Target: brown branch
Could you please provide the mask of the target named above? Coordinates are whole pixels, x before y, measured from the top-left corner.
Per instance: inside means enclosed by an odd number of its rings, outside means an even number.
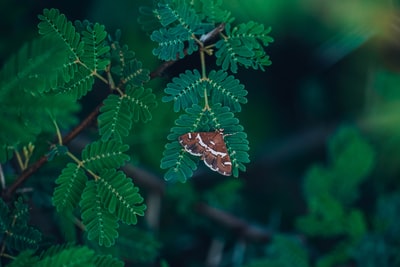
[[[182,59],[178,56],[180,55],[178,53],[175,60],[172,60],[166,61],[159,65],[155,70],[150,73],[150,78],[151,80],[158,77],[162,77],[164,73],[166,70],[167,69],[174,64],[179,60]],[[184,49],[184,55],[185,57],[188,53],[187,54],[187,49]]]
[[[244,220],[237,217],[227,212],[205,204],[203,203],[198,203],[196,209],[199,213],[211,219],[238,234],[238,236],[247,240],[254,241],[267,242],[272,238],[272,233],[259,227],[254,226],[250,224]]]
[[[162,77],[165,71],[174,64],[181,59],[177,53],[175,60],[172,60],[166,61],[160,65],[155,70],[150,73],[150,79],[153,79],[157,77]],[[222,23],[208,33],[201,36],[199,41],[201,45],[202,45],[215,39],[225,28],[225,23]],[[185,57],[186,56],[188,55],[188,50],[186,47],[183,52]]]
[[[2,198],[6,200],[11,198],[14,193],[17,189],[20,186],[33,174],[39,169],[46,163],[47,163],[48,159],[47,155],[45,155],[40,158],[21,174],[2,194]],[[103,104],[99,104],[84,120],[63,138],[63,144],[66,145],[71,141],[81,132],[96,118],[99,113],[100,108]]]

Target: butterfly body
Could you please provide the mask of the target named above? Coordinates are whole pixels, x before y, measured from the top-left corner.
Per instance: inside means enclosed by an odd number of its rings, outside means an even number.
[[[200,156],[201,158],[208,167],[214,171],[216,171],[223,175],[230,176],[232,173],[232,164],[230,158],[224,139],[224,135],[222,130],[212,132],[193,132],[184,134],[179,137],[179,141],[186,151],[191,154],[195,156]]]

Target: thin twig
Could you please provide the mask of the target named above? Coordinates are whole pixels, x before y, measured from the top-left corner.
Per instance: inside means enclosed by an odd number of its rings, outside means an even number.
[[[46,163],[47,163],[48,159],[47,155],[45,155],[40,158],[21,174],[3,193],[3,199],[10,199],[19,186],[21,186],[26,180]],[[99,104],[82,122],[64,137],[62,143],[65,145],[71,141],[81,132],[96,118],[99,113],[100,108],[103,104]]]
[[[204,44],[213,40],[225,29],[225,23],[222,23],[208,33],[203,35],[198,40],[195,36],[194,39],[203,49]],[[150,79],[153,79],[157,77],[162,77],[165,71],[179,60],[183,58],[179,58],[179,54],[177,54],[176,59],[172,60],[166,61],[160,65],[155,70],[150,73]],[[188,56],[188,50],[187,48],[183,50],[184,56]]]
[[[224,211],[207,205],[203,203],[198,203],[196,209],[199,213],[211,219],[227,228],[232,230],[239,236],[247,240],[255,241],[259,241],[266,242],[270,240],[272,236],[272,233],[264,229],[252,225],[247,222],[246,221]]]

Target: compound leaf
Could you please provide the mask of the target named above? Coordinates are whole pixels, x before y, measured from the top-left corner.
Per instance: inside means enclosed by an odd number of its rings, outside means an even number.
[[[170,26],[172,27],[176,25],[181,27],[186,31],[186,35],[190,37],[191,36],[197,34],[202,34],[203,32],[201,27],[200,20],[195,11],[189,4],[184,1],[181,1],[174,4],[170,1],[165,1],[165,3],[158,3],[157,14],[158,14],[161,25],[165,27]]]
[[[126,64],[119,66],[121,68],[120,72],[118,68],[114,69],[115,72],[119,72],[121,75],[123,82],[134,87],[138,87],[142,86],[145,82],[149,81],[150,77],[149,74],[150,74],[149,70],[143,68],[141,62],[135,59],[131,59],[133,60],[129,60]]]
[[[141,87],[135,88],[128,86],[126,89],[126,97],[128,100],[130,111],[132,115],[134,122],[138,122],[140,119],[144,122],[147,122],[152,119],[151,110],[157,106],[156,97],[150,88],[146,88]]]
[[[144,215],[144,211],[146,207],[143,203],[143,197],[138,193],[139,189],[134,186],[131,179],[127,178],[123,172],[113,170],[103,170],[97,178],[98,188],[98,193],[105,208],[126,224],[137,224],[137,215],[142,216]]]
[[[202,4],[202,13],[206,15],[207,22],[214,23],[212,24],[221,23],[231,22],[235,19],[231,17],[231,12],[221,9],[222,3],[223,5],[222,0],[201,0]]]
[[[0,200],[0,232],[3,233],[5,232],[9,225],[11,221],[11,219],[9,215],[10,210],[6,203],[2,200]]]
[[[179,181],[184,182],[193,175],[193,171],[197,169],[197,161],[187,153],[185,151],[178,141],[174,141],[166,144],[161,163],[161,169],[168,169],[163,178],[167,181]]]
[[[270,32],[270,28],[265,29],[263,24],[256,23],[256,22],[251,21],[249,22],[240,24],[232,29],[229,23],[226,24],[225,29],[228,36],[226,38],[222,39],[216,43],[216,47],[218,50],[215,54],[217,58],[216,64],[221,66],[224,71],[229,69],[234,73],[236,73],[238,69],[238,65],[241,65],[247,68],[251,67],[254,69],[259,69],[264,70],[264,66],[269,66],[271,62],[265,52],[264,47],[274,40],[267,34]]]
[[[228,106],[232,112],[241,112],[241,104],[247,103],[247,97],[246,99],[247,92],[242,84],[236,79],[232,76],[229,76],[225,71],[219,70],[221,71],[211,71],[206,81],[207,81],[211,95],[211,100],[213,104],[221,103],[224,106]]]
[[[100,25],[99,23],[95,23],[92,28],[89,24],[83,32],[82,30],[82,40],[84,43],[84,52],[82,55],[81,60],[92,73],[95,73],[99,71],[104,71],[106,67],[110,62],[110,60],[104,56],[110,51],[110,47],[106,44],[105,39],[107,36],[104,25]]]
[[[85,186],[87,179],[85,173],[80,166],[74,163],[68,163],[66,167],[62,171],[62,172],[55,182],[58,186],[55,188],[53,198],[53,203],[56,208],[58,212],[65,212],[72,211],[78,204]]]
[[[129,146],[118,141],[114,140],[110,140],[105,142],[101,141],[96,141],[86,146],[82,153],[82,164],[87,168],[95,172],[98,172],[106,168],[118,168],[122,166],[125,162],[129,160],[129,156],[125,153],[129,148]]]
[[[75,71],[77,63],[84,51],[84,44],[85,43],[81,42],[79,33],[77,33],[75,28],[71,22],[67,20],[66,16],[64,14],[60,14],[59,10],[55,9],[43,9],[43,15],[38,16],[41,21],[38,25],[39,33],[45,36],[55,38],[63,42],[68,50],[69,55],[67,61],[67,67],[64,72],[64,78],[67,82],[71,78],[72,78]]]
[[[94,262],[96,267],[111,267],[109,266],[118,267],[122,267],[124,266],[124,262],[111,256],[112,255],[97,255]]]
[[[101,107],[100,112],[101,113],[98,117],[99,132],[102,137],[101,140],[106,141],[112,138],[120,141],[123,137],[127,137],[132,126],[132,114],[131,109],[129,106],[129,100],[127,97],[114,95],[109,95],[104,101],[104,105]]]
[[[78,267],[82,266],[95,267],[94,260],[95,262],[95,252],[86,247],[70,247],[64,249],[53,255],[45,257],[41,260],[36,263],[33,267],[46,267],[63,266]]]
[[[187,40],[188,44],[186,49],[186,53],[190,55],[199,48],[196,43],[188,33],[186,29],[181,26],[178,26],[173,28],[162,28],[153,32],[150,37],[152,41],[158,42],[158,47],[153,50],[153,54],[162,60],[174,60],[182,58],[185,56],[185,43]]]
[[[74,99],[79,99],[84,96],[90,91],[92,90],[94,82],[94,78],[90,70],[81,66],[79,66],[76,70],[76,71],[73,77],[66,83],[61,84],[56,90],[64,94],[68,94],[74,97]]]
[[[83,190],[82,198],[80,202],[82,222],[86,227],[87,234],[88,240],[97,240],[98,244],[101,246],[109,247],[115,244],[115,240],[118,236],[117,228],[119,226],[117,217],[106,210],[103,205],[99,194],[97,181],[87,181],[86,186],[84,192]]]
[[[12,249],[14,249],[18,251],[20,251],[28,249],[37,249],[42,238],[42,234],[36,229],[32,227],[26,226],[21,226],[17,227],[9,228],[8,231],[7,245]]]
[[[183,109],[190,107],[194,104],[197,104],[200,94],[204,90],[204,86],[202,81],[200,73],[196,70],[192,71],[187,70],[186,72],[181,74],[177,77],[173,78],[172,83],[168,83],[168,84],[164,91],[167,95],[162,98],[162,101],[165,102],[174,101],[174,111],[177,112]]]
[[[33,266],[39,259],[38,257],[34,255],[35,250],[27,249],[29,250],[25,250],[18,254],[18,256],[14,258],[12,262],[11,263],[6,266],[8,267],[20,267]]]

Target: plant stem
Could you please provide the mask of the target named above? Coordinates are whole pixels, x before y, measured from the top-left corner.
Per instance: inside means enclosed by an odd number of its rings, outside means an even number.
[[[202,44],[200,48],[200,56],[201,66],[202,80],[206,80],[207,78],[206,69],[205,56],[205,52],[203,44]],[[207,90],[205,86],[204,85],[203,91],[204,89],[204,101],[205,101],[203,110],[210,110],[210,105],[209,107],[208,99]]]
[[[39,169],[48,161],[47,155],[44,155],[21,174],[2,194],[3,199],[10,199],[19,186],[24,183],[27,179]],[[103,104],[101,103],[76,127],[63,138],[62,143],[65,145],[72,141],[76,136],[80,133],[96,118],[99,113],[100,108]]]

